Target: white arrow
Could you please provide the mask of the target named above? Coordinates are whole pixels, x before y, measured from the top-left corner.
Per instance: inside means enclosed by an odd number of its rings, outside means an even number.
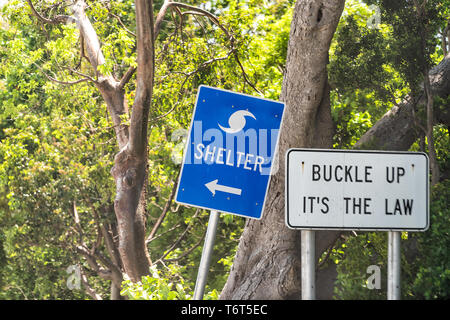
[[[212,181],[205,184],[205,185],[211,192],[214,196],[216,191],[220,191],[233,194],[240,195],[241,195],[242,190],[237,188],[230,187],[218,184],[218,179],[216,179]]]

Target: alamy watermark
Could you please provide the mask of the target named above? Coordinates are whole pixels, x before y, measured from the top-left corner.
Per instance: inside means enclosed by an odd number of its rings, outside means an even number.
[[[367,24],[368,28],[373,29],[378,29],[380,28],[381,20],[381,11],[379,7],[375,5],[371,5],[367,8],[373,12],[373,13],[369,18],[367,21]]]
[[[81,286],[81,267],[78,265],[71,265],[66,269],[66,273],[70,275],[67,279],[66,284],[69,290],[80,290]]]
[[[371,290],[376,289],[381,289],[381,270],[379,266],[375,265],[371,265],[367,267],[366,272],[366,273],[370,275],[366,281],[366,284],[367,288]]]
[[[188,142],[188,131],[185,129],[178,129],[174,131],[171,137],[172,142],[181,141],[175,145],[172,151],[171,158],[174,163],[179,164],[182,162],[182,151],[184,146],[186,146],[184,158],[184,164],[212,164],[237,167],[246,170],[257,172],[262,175],[266,175],[275,174],[278,170],[278,160],[275,156],[275,148],[280,129],[257,129],[251,128],[245,129],[246,121],[246,117],[256,118],[251,113],[246,110],[238,110],[229,117],[228,126],[223,126],[218,122],[216,127],[204,129],[202,121],[193,121],[191,135]]]

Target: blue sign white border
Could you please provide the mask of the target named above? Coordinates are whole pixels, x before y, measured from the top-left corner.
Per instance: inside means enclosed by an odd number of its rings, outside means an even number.
[[[211,210],[217,211],[223,213],[230,214],[256,220],[261,220],[263,216],[264,212],[267,195],[273,173],[273,165],[275,161],[279,161],[278,154],[278,146],[281,133],[283,126],[286,108],[286,104],[283,102],[261,97],[254,96],[247,94],[210,86],[205,85],[201,84],[198,88],[195,105],[192,113],[191,124],[190,122],[189,132],[184,150],[183,159],[181,166],[181,169],[177,183],[177,188],[174,199],[176,203],[188,206],[202,209]],[[202,87],[240,95],[263,100],[283,104],[283,110],[282,117],[280,123],[280,127],[275,146],[274,154],[272,158],[270,172],[265,192],[263,204],[262,205],[261,214],[259,218],[251,217],[244,215],[231,212],[224,211],[213,208],[189,204],[190,203],[181,202],[176,200],[178,195],[181,180],[183,173],[184,167],[186,160],[188,147],[187,147],[191,140],[191,135],[193,130],[194,117],[199,100],[200,90]]]
[[[293,226],[289,224],[289,209],[288,205],[289,201],[289,194],[288,190],[289,182],[289,172],[288,168],[289,162],[289,154],[296,151],[342,153],[354,153],[377,154],[402,154],[406,155],[419,154],[425,156],[426,160],[427,173],[430,173],[429,162],[429,158],[427,154],[423,152],[397,151],[373,150],[333,149],[302,148],[301,148],[291,148],[286,151],[285,164],[285,225],[292,230],[337,230],[348,231],[352,230],[359,231],[371,231],[375,232],[379,231],[420,232],[424,232],[428,230],[430,226],[430,197],[429,176],[425,177],[426,197],[426,226],[423,228],[381,228],[361,227],[357,228],[353,227],[328,227],[316,226],[318,227],[310,226],[305,227],[297,226]]]

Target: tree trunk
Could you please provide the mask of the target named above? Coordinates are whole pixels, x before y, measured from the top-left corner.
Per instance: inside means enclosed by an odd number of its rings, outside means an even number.
[[[248,221],[244,230],[230,275],[221,295],[221,299],[283,299],[300,297],[300,236],[298,232],[287,229],[284,222],[284,154],[289,147],[327,147],[327,133],[331,130],[327,124],[322,130],[317,130],[318,119],[325,119],[320,123],[331,124],[326,120],[329,112],[323,112],[325,99],[318,108],[309,103],[312,97],[329,98],[326,89],[315,97],[307,84],[316,83],[320,86],[326,80],[325,61],[319,59],[319,47],[328,49],[316,34],[308,38],[306,33],[320,30],[304,28],[313,22],[313,15],[306,8],[317,8],[318,4],[313,0],[296,4],[289,43],[287,66],[287,73],[284,80],[281,100],[286,102],[287,108],[279,145],[280,169],[271,181],[264,216],[261,221]],[[401,103],[395,106],[382,117],[355,145],[355,149],[401,150],[407,150],[418,137],[417,122],[413,115],[420,105],[427,105],[426,96],[422,90],[418,97],[407,96]],[[446,57],[429,72],[432,94],[445,99],[450,93],[450,52]],[[336,273],[334,267],[317,271],[317,299],[330,299],[333,294],[333,285]],[[323,251],[336,240],[339,232],[318,232],[316,236],[316,257],[320,257]],[[435,109],[436,122],[448,126],[450,121],[449,107],[442,110]],[[337,24],[341,9],[335,9],[331,12]],[[323,73],[310,73],[312,67]],[[321,28],[322,36],[330,32]],[[322,21],[328,17],[322,13]],[[343,1],[335,6],[341,8]],[[304,37],[299,37],[300,29]]]
[[[137,82],[136,93],[131,115],[128,142],[115,157],[114,166],[111,171],[116,183],[116,196],[114,202],[114,208],[118,223],[119,237],[119,250],[125,271],[133,282],[138,282],[143,275],[148,275],[151,262],[145,242],[145,216],[146,198],[148,145],[147,136],[149,111],[152,97],[154,70],[153,2],[145,0],[136,0],[136,27],[137,49]]]
[[[120,287],[116,286],[113,281],[111,284],[110,293],[110,300],[121,300],[125,299],[120,295]]]
[[[284,221],[285,152],[292,147],[317,147],[322,148],[331,147],[333,131],[333,127],[330,111],[329,90],[326,67],[328,60],[328,50],[344,6],[344,0],[328,1],[307,0],[296,2],[291,28],[284,81],[280,100],[287,103],[279,143],[278,154],[280,166],[278,172],[272,177],[267,197],[263,219],[247,221],[228,280],[221,294],[221,299],[300,299],[300,232],[288,229]],[[321,253],[336,237],[336,232],[321,232],[316,234],[316,250]]]
[[[430,185],[432,187],[438,183],[440,178],[440,172],[435,147],[433,134],[434,122],[434,100],[429,78],[428,68],[425,68],[424,73],[424,88],[426,99],[426,115],[427,113],[426,133],[428,145],[428,152],[430,164],[431,177],[431,181]]]
[[[151,263],[145,243],[145,192],[147,180],[147,137],[148,115],[152,96],[154,61],[153,32],[153,9],[152,1],[136,0],[137,58],[138,63],[136,97],[133,105],[130,126],[124,125],[121,116],[128,111],[123,88],[124,82],[115,80],[111,75],[104,75],[97,71],[98,79],[95,83],[105,101],[115,129],[117,143],[120,151],[115,157],[114,166],[111,171],[116,183],[116,195],[114,203],[114,210],[116,215],[119,238],[119,251],[121,263],[126,273],[134,283],[139,281],[142,276],[149,274],[149,267]],[[98,70],[98,66],[105,62],[98,37],[84,10],[86,5],[84,1],[79,0],[74,6],[74,16],[85,44],[88,59],[94,70]],[[113,296],[117,296],[116,289]]]

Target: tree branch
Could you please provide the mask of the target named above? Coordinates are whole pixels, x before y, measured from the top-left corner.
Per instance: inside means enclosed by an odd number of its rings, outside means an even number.
[[[428,154],[430,162],[431,178],[431,186],[433,186],[439,182],[440,174],[437,159],[433,134],[434,120],[433,103],[433,93],[431,87],[429,67],[425,62],[422,72],[423,76],[424,91],[426,98],[425,110],[426,112],[426,134],[428,145]],[[426,52],[427,42],[427,37],[431,36],[427,33],[427,26],[425,22],[419,18],[425,18],[427,14],[425,6],[428,0],[424,0],[419,8],[418,1],[414,1],[416,8],[416,12],[419,22],[419,33],[421,40],[421,54],[425,60],[427,56]]]
[[[441,44],[443,52],[443,55],[446,56],[448,51],[447,50],[447,34],[449,29],[449,25],[447,25],[445,29],[443,31],[441,37]]]
[[[44,71],[42,67],[37,64],[33,62],[33,63],[44,75],[47,79],[53,82],[64,85],[72,85],[88,81],[92,81],[95,82],[95,80],[89,77],[90,78],[85,77],[74,81],[63,81],[49,75]]]
[[[91,287],[88,281],[87,277],[83,271],[81,267],[80,269],[81,274],[81,279],[80,279],[83,284],[84,291],[95,300],[103,300],[101,296]]]
[[[414,120],[413,114],[418,105],[426,105],[427,98],[423,87],[415,99],[409,94],[402,102],[394,106],[363,135],[355,145],[354,148],[359,149],[405,150],[408,150],[411,145],[417,138],[417,133],[414,125],[418,122]],[[450,79],[450,53],[448,53],[440,63],[432,68],[429,73],[430,85],[431,91],[434,96],[445,98],[450,94],[450,82],[447,80]],[[441,115],[436,114],[438,118],[443,118],[443,121],[448,120],[448,115],[445,114]],[[449,124],[444,122],[445,126]]]
[[[176,249],[179,244],[189,231],[192,227],[192,220],[178,238],[171,246],[158,260],[164,260],[167,255],[175,249]],[[200,209],[197,209],[193,217],[193,219],[197,218],[200,211]]]
[[[97,241],[96,245],[92,248],[90,254],[97,259],[106,267],[111,271],[112,280],[116,286],[120,287],[123,280],[121,269],[121,259],[110,233],[106,228],[104,223],[101,220],[99,215],[97,211],[89,199],[86,199],[86,201],[89,205],[92,211],[95,220],[99,230],[98,237],[105,239],[106,248],[111,258],[110,260],[97,250],[99,246],[100,241]]]
[[[85,257],[88,264],[101,278],[108,280],[112,280],[112,272],[109,270],[100,267],[97,262],[96,260],[97,258],[89,252],[89,250],[85,247],[79,245],[75,247],[75,250],[80,254]]]
[[[134,37],[136,37],[136,34],[127,28],[122,21],[120,17],[113,13],[112,13],[110,9],[107,10],[109,10],[109,14],[113,16],[125,30],[128,34]]]
[[[69,67],[63,67],[68,70],[72,73],[74,73],[78,75],[83,77],[83,78],[88,80],[94,83],[97,83],[97,80],[93,79],[92,77],[81,72]]]
[[[214,24],[222,30],[231,42],[231,47],[230,51],[226,57],[210,59],[210,60],[202,64],[196,71],[205,66],[211,63],[219,60],[223,60],[227,58],[232,54],[234,55],[235,59],[241,70],[244,78],[244,81],[251,86],[254,90],[260,94],[262,94],[262,92],[256,88],[256,87],[249,79],[242,64],[239,59],[236,49],[234,46],[234,38],[232,34],[221,24],[218,18],[213,14],[203,9],[197,7],[182,3],[178,2],[171,2],[170,0],[166,0],[158,13],[154,28],[155,32],[155,40],[160,32],[162,22],[167,10],[171,7],[187,9],[188,11],[182,13],[181,16],[189,14],[194,15],[198,15],[206,17]]]
[[[136,67],[132,66],[130,66],[128,70],[125,73],[121,79],[119,83],[118,87],[120,90],[124,88],[124,87],[130,80],[133,75],[137,69]]]
[[[239,66],[242,72],[245,82],[250,85],[253,89],[261,95],[263,95],[263,93],[259,90],[256,88],[254,84],[250,82],[244,68],[239,59],[237,52],[235,50],[234,55],[235,59]]]
[[[93,210],[93,214],[98,228],[97,240],[91,249],[89,250],[82,237],[83,235],[77,208],[75,202],[73,204],[74,221],[75,221],[76,228],[80,236],[80,245],[75,246],[75,250],[80,254],[85,257],[88,264],[99,276],[105,279],[113,281],[115,285],[120,287],[122,280],[122,275],[120,267],[117,263],[112,261],[99,252],[98,249],[101,244],[102,237],[104,237],[108,247],[110,244],[102,224],[98,215],[91,203],[87,201]],[[96,261],[100,261],[107,269],[102,269]],[[117,260],[113,252],[112,254],[113,260]]]
[[[73,12],[76,19],[78,28],[85,42],[85,48],[87,52],[87,56],[89,61],[96,72],[98,78],[99,75],[97,67],[105,63],[105,59],[101,50],[100,43],[97,35],[91,23],[87,17],[85,11],[86,4],[83,0],[78,0],[73,8]]]
[[[46,24],[56,24],[66,22],[76,22],[78,28],[80,32],[80,40],[83,42],[81,46],[82,49],[81,56],[84,57],[84,48],[87,52],[87,56],[85,56],[89,61],[96,73],[98,78],[99,74],[98,70],[98,66],[104,64],[105,60],[100,47],[100,43],[93,27],[85,13],[85,9],[86,5],[84,1],[78,0],[73,7],[74,16],[58,15],[51,19],[42,16],[36,9],[31,1],[32,0],[27,0],[34,16],[38,18],[39,21]],[[67,85],[71,85],[87,81],[91,81],[96,83],[96,80],[89,76],[71,68],[65,67],[71,72],[83,77],[84,78],[74,81],[62,81],[45,73],[39,65],[35,64],[44,74],[48,79],[57,83]]]
[[[153,1],[135,0],[136,12],[137,55],[137,81],[135,98],[130,121],[128,149],[132,154],[141,155],[146,152],[147,140],[147,135],[148,117],[153,91],[154,67],[154,47],[153,24]]]
[[[170,1],[171,0],[165,0],[157,16],[154,28],[154,37],[155,41],[156,39],[159,34],[164,17],[169,7]]]
[[[175,194],[177,187],[178,182],[179,172],[178,172],[177,176],[174,181],[175,181],[170,195],[164,207],[160,216],[155,224],[146,240],[146,243],[150,242],[153,238],[163,221],[169,209],[175,195]]]
[[[37,11],[33,4],[31,0],[26,0],[30,7],[33,15],[38,18],[38,20],[45,24],[50,24],[55,25],[53,24],[68,23],[73,23],[77,20],[73,17],[65,15],[58,15],[50,19],[43,16]]]
[[[187,256],[194,251],[197,247],[201,245],[206,235],[206,230],[203,235],[199,240],[197,243],[196,243],[190,248],[175,258],[164,259],[164,261],[169,262],[174,262],[178,261]],[[155,262],[155,264],[159,261],[161,260],[159,260]]]
[[[227,37],[232,38],[232,37],[226,28],[221,24],[216,16],[209,12],[203,9],[197,7],[182,3],[178,2],[171,2],[170,0],[166,0],[160,10],[157,16],[154,28],[154,39],[156,39],[159,34],[164,17],[167,11],[171,7],[176,7],[185,9],[190,10],[189,14],[194,14],[201,15],[207,17],[223,31],[227,36]],[[188,13],[183,13],[186,14]]]

